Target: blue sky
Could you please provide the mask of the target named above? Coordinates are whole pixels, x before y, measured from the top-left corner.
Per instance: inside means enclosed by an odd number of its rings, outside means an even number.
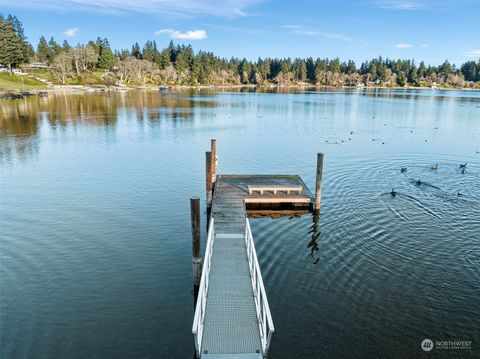
[[[0,11],[4,14],[13,13],[22,21],[29,41],[36,45],[40,36],[53,37],[60,43],[66,38],[71,44],[82,43],[99,36],[108,38],[114,49],[129,48],[137,40],[141,45],[148,40],[156,40],[161,49],[173,39],[175,43],[190,43],[196,51],[200,49],[211,51],[222,57],[234,56],[255,59],[259,57],[339,57],[343,60],[352,59],[359,65],[364,60],[379,56],[394,58],[407,58],[438,65],[446,59],[458,65],[466,61],[480,58],[480,0],[354,0],[348,1],[282,0],[64,0],[0,0]]]

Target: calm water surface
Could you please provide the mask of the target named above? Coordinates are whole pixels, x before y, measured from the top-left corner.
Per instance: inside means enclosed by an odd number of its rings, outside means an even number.
[[[480,92],[376,90],[276,93],[203,91],[162,95],[157,92],[140,92],[74,95],[52,94],[47,98],[0,101],[1,218],[0,263],[0,358],[192,358],[194,350],[191,329],[193,314],[189,196],[204,195],[204,154],[212,137],[217,139],[220,173],[298,173],[313,189],[317,151],[325,152],[322,216],[315,226],[310,215],[293,219],[252,219],[252,228],[276,329],[271,346],[270,358],[480,358]],[[423,352],[419,343],[426,338],[434,340],[471,340],[472,349]],[[393,187],[398,193],[394,199],[388,193]],[[467,161],[465,174],[458,167]]]

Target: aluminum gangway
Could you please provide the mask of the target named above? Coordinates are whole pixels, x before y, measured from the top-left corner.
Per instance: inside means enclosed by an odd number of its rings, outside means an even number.
[[[219,176],[217,181],[213,200],[203,267],[192,331],[194,335],[197,357],[205,359],[212,358],[263,358],[267,355],[274,328],[249,222],[246,213],[243,191],[237,190]]]

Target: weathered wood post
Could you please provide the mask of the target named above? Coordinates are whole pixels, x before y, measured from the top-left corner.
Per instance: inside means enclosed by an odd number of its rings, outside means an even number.
[[[318,214],[320,212],[321,202],[322,176],[323,178],[323,168],[324,154],[322,153],[317,153],[317,167],[316,178],[315,197],[314,212]]]
[[[211,139],[211,156],[212,174],[212,183],[215,183],[216,179],[217,158],[216,153],[216,139]]]
[[[206,207],[207,221],[206,225],[207,231],[207,233],[209,229],[208,227],[210,222],[210,218],[212,202],[212,159],[211,152],[206,152]]]
[[[191,220],[192,240],[192,258],[193,272],[194,294],[194,306],[196,305],[201,277],[202,267],[202,260],[200,255],[201,245],[200,222],[200,197],[190,197]]]
[[[207,203],[207,207],[211,205],[212,195],[212,154],[210,151],[206,152],[206,189]]]

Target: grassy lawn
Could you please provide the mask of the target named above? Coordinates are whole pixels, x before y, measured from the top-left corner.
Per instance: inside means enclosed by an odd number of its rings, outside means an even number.
[[[8,73],[0,73],[0,89],[15,90],[38,90],[45,89],[47,85],[43,83],[36,80],[30,78],[17,75],[11,75]],[[23,87],[22,84],[22,77],[23,79]]]

